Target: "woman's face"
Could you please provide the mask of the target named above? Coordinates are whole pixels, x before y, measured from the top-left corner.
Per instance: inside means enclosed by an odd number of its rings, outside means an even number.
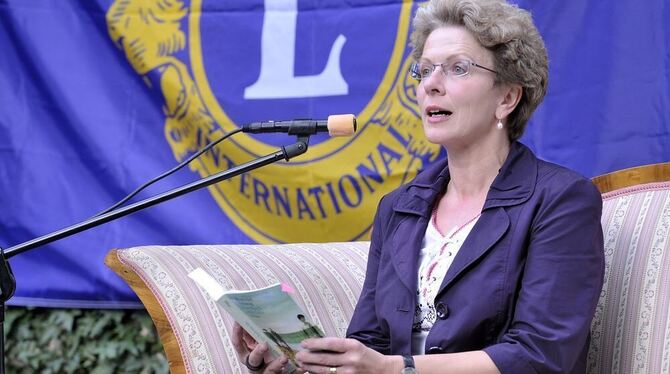
[[[489,137],[503,136],[507,137],[506,131],[497,129],[496,109],[503,98],[502,88],[494,84],[496,74],[476,66],[470,66],[468,75],[456,76],[450,72],[445,76],[442,66],[437,66],[431,75],[421,80],[417,92],[425,135],[430,142],[443,145],[449,149],[467,148]],[[494,70],[492,53],[481,46],[471,33],[464,28],[455,26],[437,28],[428,37],[424,45],[422,57],[419,62],[430,64],[441,64],[461,60],[467,60]]]

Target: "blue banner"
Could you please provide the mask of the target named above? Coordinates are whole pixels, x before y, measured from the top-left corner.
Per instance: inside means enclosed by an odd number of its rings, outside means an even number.
[[[151,244],[260,243],[365,239],[379,198],[443,155],[443,150],[423,140],[413,82],[407,77],[409,28],[416,2],[387,0],[329,1],[303,0],[0,0],[0,207],[0,246],[7,248],[92,217],[144,183],[171,168],[222,135],[252,121],[326,117],[330,114],[353,113],[358,117],[359,131],[351,138],[312,137],[308,154],[248,173],[76,235],[15,256],[10,261],[17,278],[17,293],[9,304],[82,307],[131,307],[140,305],[130,289],[102,263],[109,249]],[[568,166],[589,177],[622,168],[670,160],[670,9],[664,0],[603,2],[519,0],[518,5],[531,11],[550,52],[550,81],[548,95],[533,117],[523,140],[542,158]],[[241,164],[295,141],[290,136],[239,134],[218,145],[185,168],[141,193],[136,201]]]

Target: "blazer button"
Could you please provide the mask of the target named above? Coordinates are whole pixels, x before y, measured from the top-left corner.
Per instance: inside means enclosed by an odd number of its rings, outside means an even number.
[[[436,308],[436,314],[438,318],[443,320],[447,318],[449,314],[449,312],[448,308],[444,303],[440,302],[435,306]]]
[[[434,347],[430,347],[427,351],[427,354],[437,354],[444,353],[444,351],[441,347],[437,346],[432,346]]]

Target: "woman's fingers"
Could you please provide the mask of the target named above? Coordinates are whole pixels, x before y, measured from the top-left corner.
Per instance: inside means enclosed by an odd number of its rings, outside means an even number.
[[[253,350],[256,346],[258,344],[254,338],[236,322],[233,324],[233,328],[231,340],[233,345],[237,352],[241,355],[245,355],[249,351]]]
[[[256,347],[258,343],[257,342],[253,337],[244,330],[243,331],[242,339],[246,346],[250,350]]]
[[[299,363],[301,368],[302,368],[306,371],[312,372],[315,366],[318,367],[322,367],[339,366],[343,364],[344,356],[338,353],[328,353],[321,351],[313,352],[315,351],[301,351],[296,355],[296,359]]]
[[[303,346],[305,350],[300,351],[295,355],[301,369],[312,374],[329,373],[330,367],[336,367],[341,366],[344,362],[346,353],[334,351],[342,348],[342,343],[334,340],[343,340],[338,338],[330,339],[326,341],[327,337],[319,339],[310,339],[310,342],[306,342]]]
[[[284,367],[288,361],[288,359],[284,356],[281,357],[270,362],[267,366],[263,374],[278,373],[282,373],[284,368]]]
[[[240,325],[236,323],[234,323],[232,332],[231,341],[235,349],[240,356],[244,356],[248,352],[247,347],[243,340],[244,331]]]
[[[351,339],[335,338],[331,337],[329,338],[310,339],[304,341],[302,345],[305,349],[297,353],[296,357],[301,369],[313,374],[337,372],[338,368],[340,373],[346,372],[367,373],[377,373],[382,367],[382,363],[379,359],[382,355],[366,347],[358,341]]]
[[[330,368],[330,367],[325,366],[313,365],[301,365],[301,369],[306,373],[313,374],[328,374],[332,372]],[[344,372],[342,371],[344,370],[340,369],[340,373]],[[337,371],[337,367],[335,367],[336,369]]]
[[[262,365],[264,361],[264,357],[268,349],[267,343],[263,343],[257,345],[249,354],[248,358],[248,362],[251,366],[256,367]]]
[[[311,351],[325,351],[335,353],[341,353],[346,352],[352,348],[350,343],[348,339],[333,337],[325,337],[323,338],[317,338],[307,339],[302,342],[301,345],[303,348]]]

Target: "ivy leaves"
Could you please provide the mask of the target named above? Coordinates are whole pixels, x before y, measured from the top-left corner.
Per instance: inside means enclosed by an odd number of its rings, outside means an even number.
[[[5,319],[6,348],[5,356],[7,371],[14,373],[87,373],[96,374],[129,373],[168,373],[168,366],[162,348],[151,320],[145,310],[107,310],[30,308],[8,307]]]

